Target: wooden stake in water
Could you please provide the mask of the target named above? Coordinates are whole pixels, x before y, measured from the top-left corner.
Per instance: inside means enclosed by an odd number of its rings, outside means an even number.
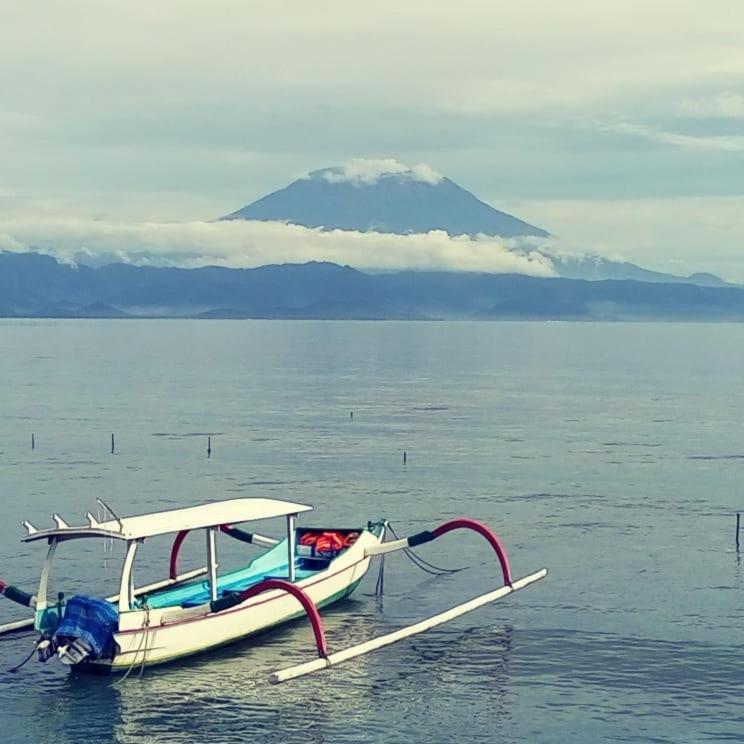
[[[740,551],[740,521],[741,515],[738,511],[736,514],[736,529],[735,538],[736,550],[738,554]]]
[[[111,455],[115,454],[115,437],[113,432],[111,435]]]
[[[407,451],[404,450],[403,453],[403,461],[404,467],[407,463]]]
[[[350,411],[350,420],[353,420],[354,419],[354,415],[353,411]]]
[[[207,458],[210,459],[211,457],[212,450],[211,445],[211,436],[208,436],[207,454]]]
[[[31,438],[31,449],[34,450],[35,448],[35,437],[34,433],[32,433]]]

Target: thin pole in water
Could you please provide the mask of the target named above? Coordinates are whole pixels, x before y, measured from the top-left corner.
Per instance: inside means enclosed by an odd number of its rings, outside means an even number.
[[[32,433],[31,438],[31,449],[34,450],[35,448],[35,435],[36,434]]]
[[[207,454],[207,458],[210,459],[211,457],[212,450],[211,445],[211,436],[208,436]]]
[[[350,420],[352,420],[353,422],[354,416],[354,412],[352,411],[350,411]]]
[[[403,465],[406,466],[407,462],[407,451],[404,450],[403,453]]]
[[[111,435],[111,455],[115,454],[115,437],[113,432]]]
[[[738,554],[740,551],[740,525],[741,513],[737,511],[736,516],[736,532],[735,536],[736,550]]]

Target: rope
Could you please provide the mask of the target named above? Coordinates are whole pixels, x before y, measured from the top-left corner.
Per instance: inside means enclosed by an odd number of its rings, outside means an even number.
[[[141,677],[146,658],[147,648],[147,641],[149,633],[150,619],[150,608],[145,605],[146,613],[145,621],[143,625],[145,632],[141,639],[138,647],[136,651],[132,662],[123,676],[118,680],[112,683],[112,687],[122,684],[128,677],[137,663],[138,656],[144,645],[145,647],[145,651],[143,655],[139,675]]]
[[[377,581],[375,589],[375,596],[380,598],[383,594],[384,588],[384,576],[385,558],[385,554],[382,554],[380,563],[379,568]]]
[[[33,656],[37,649],[38,643],[37,642],[27,657],[20,663],[16,666],[12,668],[6,670],[7,673],[11,673],[13,674],[18,672]]]
[[[438,566],[427,561],[415,553],[409,548],[405,548],[403,552],[418,568],[432,575],[442,575],[455,573],[471,567],[466,566],[455,568],[446,568]],[[391,524],[388,524],[391,533],[396,540],[400,539]]]
[[[144,670],[145,664],[148,648],[149,632],[150,622],[150,609],[145,605],[146,610],[145,627],[145,633],[144,650],[141,664],[138,676],[141,678]]]
[[[469,566],[454,568],[443,568],[429,562],[419,556],[409,548],[402,550],[412,563],[417,567],[428,574],[436,576],[449,575],[469,568]],[[379,569],[375,590],[375,597],[381,597],[384,592],[384,576],[385,554],[382,554]],[[396,540],[400,539],[396,533],[392,525],[388,522],[387,527]]]

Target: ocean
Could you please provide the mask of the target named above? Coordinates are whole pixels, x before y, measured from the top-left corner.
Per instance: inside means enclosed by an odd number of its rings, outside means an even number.
[[[735,512],[744,508],[744,326],[736,324],[218,321],[156,320],[1,320],[0,330],[0,579],[34,590],[44,547],[20,544],[22,518],[47,527],[54,512],[77,524],[101,497],[123,515],[242,496],[286,498],[316,506],[301,524],[355,525],[386,516],[400,535],[427,529],[456,516],[475,517],[493,526],[508,550],[516,577],[548,567],[545,581],[427,633],[316,675],[278,686],[266,683],[270,671],[313,658],[312,633],[303,622],[186,661],[130,675],[125,681],[69,674],[60,664],[29,662],[16,675],[6,672],[32,650],[33,635],[0,638],[0,716],[3,742],[335,742],[695,742],[744,740],[743,575],[735,544]],[[417,551],[431,563],[468,569],[439,578],[423,573],[399,553],[386,559],[384,597],[374,597],[376,564],[353,596],[324,614],[330,648],[339,649],[416,621],[500,585],[499,566],[484,540],[456,531]],[[121,557],[118,549],[94,540],[60,546],[51,589],[67,593],[115,592]],[[137,584],[166,576],[169,540],[153,540],[138,555]],[[234,565],[255,549],[222,539],[220,560]],[[20,608],[0,598],[0,623],[24,617]],[[197,565],[203,540],[185,542],[185,567]]]

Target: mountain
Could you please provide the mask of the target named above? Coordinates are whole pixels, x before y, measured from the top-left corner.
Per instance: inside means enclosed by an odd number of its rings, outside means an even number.
[[[407,167],[393,160],[372,161],[356,160],[345,165],[321,169],[226,216],[221,220],[281,221],[313,228],[405,234],[442,230],[451,235],[482,235],[509,238],[550,238],[547,231],[493,208],[451,180],[424,166]],[[702,286],[727,286],[726,282],[710,274],[695,274],[685,277],[649,270],[630,262],[613,261],[597,256],[566,256],[555,253],[547,247],[536,249],[551,259],[559,276],[566,278],[593,280],[611,279],[698,284]]]
[[[629,262],[613,261],[597,256],[564,256],[555,254],[548,251],[541,252],[550,258],[558,275],[565,278],[592,280],[592,281],[608,279],[629,280],[662,283],[681,283],[720,287],[735,286],[710,273],[696,273],[686,277],[650,270]]]
[[[161,268],[114,264],[99,268],[75,267],[38,254],[0,253],[0,317],[110,317],[299,318],[328,319],[429,319],[698,320],[744,320],[744,288],[610,280],[593,281],[559,278],[546,279],[519,275],[452,272],[405,271],[385,274],[367,274],[351,268],[328,263],[273,265],[252,269],[209,267],[197,269]]]
[[[94,270],[82,265],[73,271],[69,266],[57,262],[53,257],[34,253],[20,254],[0,251],[0,305],[22,308],[65,301],[72,296],[87,304],[94,301],[96,276]]]
[[[296,180],[285,188],[270,194],[222,218],[228,220],[284,221],[313,228],[384,232],[401,234],[422,233],[441,229],[452,235],[481,234],[509,237],[525,236],[548,237],[546,231],[493,208],[449,179],[435,174],[428,178],[417,177],[416,170],[375,174],[374,178],[356,178],[346,174],[343,166],[313,171],[307,178]]]

